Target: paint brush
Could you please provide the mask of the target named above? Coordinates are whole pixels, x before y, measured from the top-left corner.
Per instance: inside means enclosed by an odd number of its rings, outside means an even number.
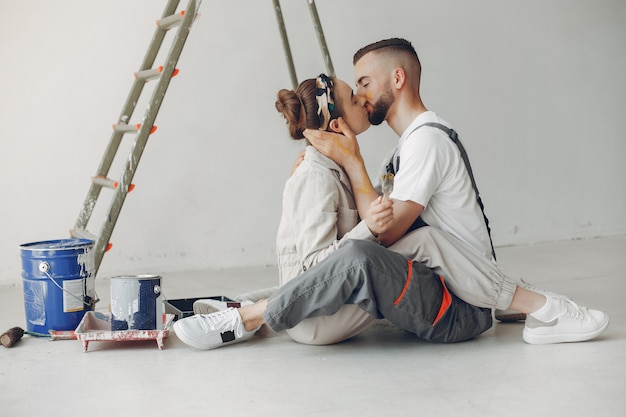
[[[394,174],[390,173],[387,173],[382,175],[382,180],[383,202],[388,201],[390,195],[393,190],[394,182]]]

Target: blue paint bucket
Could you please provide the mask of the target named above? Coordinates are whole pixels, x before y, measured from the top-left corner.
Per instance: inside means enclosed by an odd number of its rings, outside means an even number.
[[[93,241],[86,239],[64,239],[29,243],[21,245],[22,273],[27,331],[37,335],[49,336],[49,330],[75,330],[86,312],[94,309],[96,301],[95,289]]]
[[[161,277],[157,275],[143,274],[145,275],[119,276],[111,278],[111,312],[112,316],[111,325],[113,331],[126,330],[163,330],[163,299],[161,293]]]

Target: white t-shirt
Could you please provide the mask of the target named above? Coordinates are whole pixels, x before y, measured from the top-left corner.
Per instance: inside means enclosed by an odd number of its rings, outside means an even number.
[[[415,128],[425,123],[434,122],[450,127],[446,121],[438,117],[434,112],[428,111],[419,115],[400,137],[396,154],[393,158],[395,166],[396,155],[400,155],[391,198],[402,201],[413,201],[425,207],[421,217],[429,225],[448,232],[469,244],[487,258],[492,260],[490,239],[482,212],[476,200],[476,196],[458,147],[443,130],[434,127],[424,126],[414,132]],[[388,158],[384,165],[390,163]]]

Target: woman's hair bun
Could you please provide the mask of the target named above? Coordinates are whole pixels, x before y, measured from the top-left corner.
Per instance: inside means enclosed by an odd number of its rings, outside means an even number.
[[[281,89],[278,93],[275,105],[277,111],[281,113],[285,119],[289,129],[290,136],[294,139],[300,139],[304,138],[302,131],[305,129],[305,121],[306,119],[304,106],[298,94],[294,90]]]

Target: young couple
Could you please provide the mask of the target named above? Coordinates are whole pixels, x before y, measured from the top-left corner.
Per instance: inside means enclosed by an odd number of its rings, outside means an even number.
[[[363,47],[354,57],[357,94],[344,82],[324,75],[301,82],[296,91],[280,90],[276,106],[286,119],[291,137],[310,140],[303,159],[285,185],[282,216],[277,238],[280,287],[268,298],[233,309],[208,299],[205,303],[216,312],[196,315],[176,321],[174,331],[185,344],[205,350],[249,339],[264,323],[277,332],[285,330],[295,341],[312,344],[328,344],[342,341],[369,328],[377,319],[384,317],[397,326],[433,342],[456,342],[473,338],[491,327],[491,309],[510,309],[527,315],[522,339],[531,344],[576,342],[594,339],[607,328],[609,320],[605,313],[579,306],[569,298],[531,287],[523,281],[503,275],[496,264],[488,228],[460,148],[448,135],[449,124],[424,107],[419,94],[421,67],[415,50],[407,40],[392,38]],[[355,135],[385,121],[401,138],[392,158],[384,160],[384,166],[395,173],[395,183],[389,200],[381,198],[368,177]]]

